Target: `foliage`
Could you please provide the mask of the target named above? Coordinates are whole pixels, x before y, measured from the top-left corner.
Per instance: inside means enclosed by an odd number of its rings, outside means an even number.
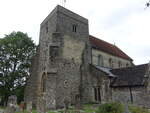
[[[130,105],[129,108],[129,110],[133,113],[150,113],[148,110],[149,109],[145,109],[137,106]]]
[[[14,112],[17,113],[30,113],[26,111],[21,111],[23,112]]]
[[[35,45],[31,39],[28,35],[21,32],[13,32],[10,34],[5,36],[4,38],[0,39],[0,96],[2,99],[2,103],[4,106],[4,102],[7,102],[8,96],[11,95],[17,95],[17,96],[20,102],[23,99],[24,87],[26,83],[26,81],[30,74],[29,73],[29,68],[31,65],[31,59],[35,52]]]
[[[150,6],[150,5],[150,1],[145,4],[147,8],[148,7]]]
[[[122,104],[114,102],[112,103],[107,103],[100,106],[96,112],[97,113],[123,113],[124,109]]]
[[[33,110],[32,113],[37,113],[36,110]]]
[[[118,103],[108,103],[106,104],[100,105],[100,107],[97,107],[92,104],[85,104],[83,105],[83,109],[78,111],[72,106],[71,105],[67,111],[63,110],[65,109],[53,110],[46,112],[48,113],[124,113],[123,110],[124,112],[124,108],[122,104]],[[131,112],[132,113],[150,113],[148,110],[137,106],[130,105],[129,108]],[[33,110],[32,113],[37,113],[37,111],[35,110]],[[18,112],[21,113],[29,113],[26,111],[22,112]]]
[[[83,106],[83,111],[86,113],[92,113],[96,111],[96,108],[93,107],[93,104],[86,104],[84,105]]]
[[[26,111],[18,112],[14,112],[17,113],[29,113],[29,112],[25,110]],[[32,110],[32,113],[38,113],[34,110]]]
[[[47,112],[50,113],[55,113],[57,112],[51,111]]]

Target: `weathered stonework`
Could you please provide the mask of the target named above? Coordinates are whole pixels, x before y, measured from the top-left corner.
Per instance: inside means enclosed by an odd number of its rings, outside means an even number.
[[[93,66],[92,65],[89,69],[90,73],[89,75],[83,77],[83,82],[82,80],[83,86],[83,91],[84,89],[85,93],[83,93],[83,98],[82,96],[83,103],[103,103],[111,101],[111,91],[109,85],[110,87],[110,76],[107,75],[106,77],[106,73],[102,72],[98,70]],[[100,100],[95,100],[95,95],[94,88],[100,88]]]
[[[40,110],[41,103],[45,103],[46,107],[45,109],[53,109],[60,108],[64,107],[64,101],[67,100],[71,103],[69,104],[74,104],[76,100],[76,95],[80,95],[81,73],[81,67],[84,71],[85,69],[87,64],[90,63],[91,58],[90,53],[90,47],[85,45],[89,45],[89,41],[88,38],[89,34],[88,29],[88,20],[68,10],[61,7],[62,6],[57,6],[47,18],[43,21],[41,25],[40,36],[40,40],[38,56],[36,60],[38,62],[38,66],[35,61],[33,64],[34,69],[31,69],[33,73],[29,81],[26,89],[26,93],[25,100],[28,101],[33,101]],[[72,31],[73,24],[77,25],[76,32]],[[30,81],[34,81],[37,86],[30,86],[31,85]],[[28,94],[29,91],[30,93],[29,87],[33,90],[34,94]],[[83,59],[85,60],[89,59],[88,62],[87,62],[83,64]],[[35,93],[38,98],[34,99],[34,98]],[[82,58],[86,56],[86,59]],[[47,78],[44,81],[43,78]]]
[[[125,99],[129,102],[127,103],[131,103],[138,106],[144,107],[149,109],[150,108],[149,104],[150,106],[150,96],[149,91],[148,93],[144,87],[139,87],[135,88],[135,87],[133,88],[113,88],[113,94],[112,92],[113,96],[112,94],[113,99],[112,100],[114,101],[121,102],[123,103]]]
[[[101,66],[108,67],[109,68],[110,67],[109,60],[110,59],[112,59],[113,63],[113,67],[110,68],[118,68],[127,67],[133,66],[132,65],[132,61],[127,60],[116,56],[110,55],[112,54],[107,53],[94,49],[92,49],[92,62],[94,65],[98,65],[98,55],[102,55],[103,57],[103,65]],[[119,62],[121,62],[121,66],[119,66]]]
[[[37,108],[40,113],[43,113],[50,109],[64,108],[65,106],[70,104],[79,105],[85,103],[103,103],[111,101],[115,101],[124,102],[124,98],[133,103],[137,105],[141,105],[146,107],[150,107],[150,101],[145,101],[150,99],[149,93],[150,91],[149,76],[150,72],[144,68],[148,65],[138,66],[143,70],[138,72],[142,72],[142,76],[138,75],[140,78],[144,79],[138,88],[131,84],[134,87],[130,87],[128,83],[128,79],[125,79],[126,87],[111,87],[114,82],[124,79],[124,77],[120,79],[119,78],[118,72],[123,73],[122,70],[117,70],[116,68],[122,69],[127,68],[127,72],[132,75],[134,71],[132,59],[115,46],[114,46],[103,41],[100,42],[106,45],[102,49],[103,51],[92,45],[94,43],[99,44],[93,39],[93,43],[90,42],[89,35],[88,20],[58,5],[46,18],[41,24],[40,31],[40,35],[39,44],[36,56],[33,57],[31,71],[31,76],[28,81],[25,91],[25,100],[27,103],[32,102],[32,106]],[[111,51],[104,51],[107,46],[110,46],[110,50],[112,48],[117,50],[112,53]],[[98,65],[98,58],[100,54],[103,58],[102,61],[102,65]],[[110,64],[110,58],[113,62],[113,68]],[[135,65],[136,72],[138,70]],[[119,63],[119,62],[121,62],[121,67]],[[113,71],[116,73],[114,75]],[[130,77],[132,83],[132,78]]]
[[[38,79],[38,75],[37,71],[39,67],[38,66],[39,61],[39,57],[38,50],[36,56],[33,57],[32,62],[32,66],[30,70],[30,72],[32,76],[28,79],[27,84],[25,90],[25,95],[24,93],[25,97],[26,98],[24,98],[27,103],[29,102],[33,102],[33,107],[35,107],[37,102],[38,94],[37,90],[38,86],[37,79]]]

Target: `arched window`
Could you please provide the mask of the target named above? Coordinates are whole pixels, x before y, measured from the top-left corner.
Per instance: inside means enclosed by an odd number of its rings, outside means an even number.
[[[45,72],[42,76],[41,83],[41,90],[42,92],[46,92],[46,75]]]
[[[97,65],[99,66],[103,66],[103,59],[102,55],[98,55],[98,60]]]
[[[113,68],[113,61],[110,57],[109,62],[109,67],[112,68]]]

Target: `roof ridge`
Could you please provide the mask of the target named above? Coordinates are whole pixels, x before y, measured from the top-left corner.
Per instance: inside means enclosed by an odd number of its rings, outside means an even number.
[[[147,65],[149,64],[147,62],[146,64],[142,64],[136,65],[129,67],[125,67],[112,69],[112,70],[116,70],[127,69],[131,69],[142,66]]]
[[[109,44],[110,45],[114,46],[115,48],[115,45],[102,39],[100,39],[92,35],[89,35],[89,36],[101,41],[102,41]]]

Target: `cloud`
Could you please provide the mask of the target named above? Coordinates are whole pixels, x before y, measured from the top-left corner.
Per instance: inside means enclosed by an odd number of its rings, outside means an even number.
[[[144,6],[147,0],[91,0],[66,0],[66,7],[76,13],[89,19],[89,24],[90,34],[98,37],[102,39],[111,43],[114,43],[120,48],[133,58],[136,64],[147,62],[150,56],[149,52],[150,48],[150,35],[149,31],[150,25],[150,7],[144,10],[145,6]],[[62,0],[0,0],[0,15],[1,19],[0,24],[0,38],[7,34],[13,31],[20,31],[27,32],[30,37],[33,37],[33,39],[38,45],[40,24],[44,19],[52,10],[57,4],[62,4]]]

